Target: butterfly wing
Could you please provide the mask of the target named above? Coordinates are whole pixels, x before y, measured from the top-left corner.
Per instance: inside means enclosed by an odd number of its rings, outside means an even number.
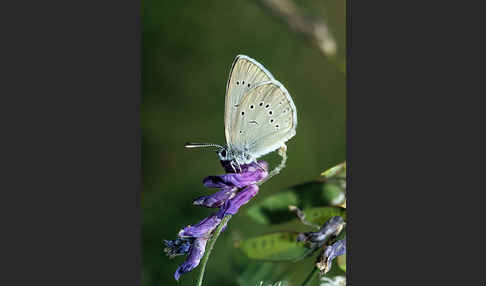
[[[277,149],[296,134],[297,118],[296,108],[290,95],[283,85],[275,80],[258,84],[244,95],[236,110],[235,119],[231,127],[230,140],[234,149],[247,152],[252,155],[255,159]]]
[[[247,92],[259,83],[266,81],[274,80],[272,74],[256,61],[244,55],[238,55],[235,59],[232,65],[226,87],[225,112],[225,133],[227,144],[231,147],[233,142],[232,142],[230,134],[232,131],[232,124],[236,118],[236,114],[243,96]]]

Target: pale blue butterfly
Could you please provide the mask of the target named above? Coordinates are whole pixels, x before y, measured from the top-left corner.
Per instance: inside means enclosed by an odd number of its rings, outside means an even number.
[[[238,55],[232,65],[226,87],[225,106],[225,134],[227,143],[224,147],[216,144],[208,143],[188,143],[184,146],[188,148],[214,146],[219,147],[218,154],[221,161],[229,161],[234,170],[240,169],[240,165],[256,162],[257,158],[281,148],[286,149],[285,143],[296,134],[297,114],[295,105],[290,95],[284,86],[274,78],[270,72],[255,60],[244,55]]]

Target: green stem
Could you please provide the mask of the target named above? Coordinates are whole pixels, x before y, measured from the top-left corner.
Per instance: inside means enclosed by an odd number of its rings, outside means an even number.
[[[206,265],[210,255],[215,243],[219,236],[223,228],[232,216],[233,215],[226,215],[221,221],[221,222],[213,234],[213,235],[209,241],[205,251],[205,253],[202,259],[201,272],[200,270],[198,278],[197,282],[197,286],[201,286],[205,271]]]
[[[285,168],[287,159],[286,149],[287,149],[286,145],[285,144],[278,150],[278,154],[282,157],[282,159],[279,165],[274,169],[270,172],[268,176],[256,184],[256,185],[260,186],[272,177],[276,175],[284,168]]]
[[[308,275],[306,279],[303,283],[302,286],[306,286],[310,285],[311,282],[318,272],[317,266],[316,268],[314,265],[312,272]]]

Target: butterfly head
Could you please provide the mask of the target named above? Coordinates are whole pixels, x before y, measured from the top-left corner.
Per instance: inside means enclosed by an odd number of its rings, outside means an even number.
[[[238,166],[251,163],[252,162],[256,160],[247,152],[236,150],[232,148],[228,147],[224,147],[217,151],[218,156],[221,161],[230,161],[232,165],[237,166]]]
[[[227,158],[230,156],[230,155],[228,151],[228,149],[227,147],[223,147],[217,151],[218,156],[221,161],[227,161],[232,160]]]
[[[234,159],[234,155],[228,147],[219,145],[218,144],[208,143],[186,143],[185,146],[187,148],[209,147],[217,147],[216,152],[218,156],[221,161],[231,161]]]

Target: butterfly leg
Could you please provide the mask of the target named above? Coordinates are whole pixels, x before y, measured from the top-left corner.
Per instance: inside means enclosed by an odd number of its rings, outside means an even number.
[[[235,161],[231,161],[230,164],[235,174],[236,173],[242,173],[242,171],[240,163],[236,160]],[[234,167],[237,167],[239,171],[239,172],[236,171],[238,170]]]
[[[285,144],[284,144],[278,149],[278,153],[282,158],[282,159],[279,165],[273,169],[269,175],[269,177],[271,177],[278,174],[284,167],[285,169],[287,157],[286,152],[287,148]]]
[[[258,183],[257,185],[261,185],[262,184],[269,179],[274,176],[278,174],[285,166],[287,158],[286,152],[287,148],[285,144],[284,144],[278,149],[278,153],[282,158],[282,159],[279,165],[272,170],[266,178]]]
[[[263,171],[267,171],[264,167],[255,160],[256,161],[254,161],[259,168]]]
[[[230,164],[235,174],[236,173],[237,173],[235,166],[235,162],[233,161],[231,161]]]

